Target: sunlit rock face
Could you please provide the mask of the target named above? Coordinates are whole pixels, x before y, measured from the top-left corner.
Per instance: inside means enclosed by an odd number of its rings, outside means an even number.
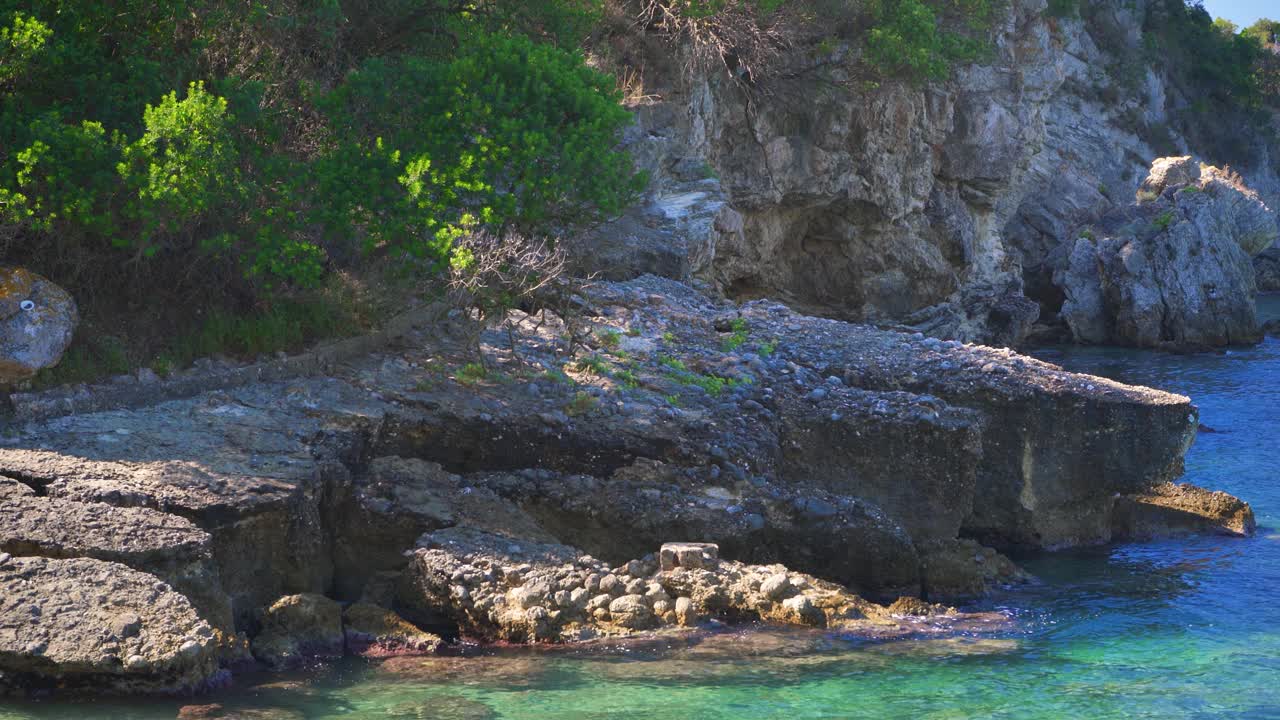
[[[1211,166],[1202,166],[1191,157],[1157,159],[1133,204],[1113,210],[1078,230],[1079,238],[1056,253],[1054,280],[1066,297],[1061,311],[1077,342],[1183,349],[1253,342],[1260,336],[1254,304],[1256,285],[1252,256],[1271,246],[1280,234],[1276,216],[1238,176]]]
[[[745,87],[717,68],[692,72],[682,68],[658,78],[670,61],[649,63],[646,81],[665,86],[639,107],[625,144],[651,179],[650,195],[620,219],[596,230],[582,248],[584,264],[608,279],[632,278],[647,272],[687,281],[694,278],[736,300],[774,298],[804,312],[843,320],[905,325],[938,338],[1005,346],[1022,344],[1039,323],[1059,328],[1064,292],[1054,281],[1054,253],[1076,241],[1075,228],[1131,202],[1153,159],[1175,151],[1217,164],[1230,163],[1271,206],[1280,195],[1280,184],[1261,136],[1240,135],[1241,144],[1260,147],[1247,167],[1177,134],[1176,110],[1193,102],[1154,67],[1129,78],[1107,71],[1141,50],[1148,2],[1093,3],[1088,19],[1051,17],[1043,0],[1016,0],[993,25],[993,51],[977,65],[957,66],[946,81],[919,83],[885,80],[872,86],[850,77],[844,62],[857,48],[835,48],[829,56],[784,52],[782,79]]]

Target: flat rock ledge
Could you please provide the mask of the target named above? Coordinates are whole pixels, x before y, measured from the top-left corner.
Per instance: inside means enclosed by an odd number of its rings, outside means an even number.
[[[1250,533],[1253,512],[1237,498],[1173,484],[1197,429],[1197,409],[1184,397],[1073,373],[1006,351],[804,316],[774,302],[718,302],[674,281],[646,277],[589,288],[573,328],[553,314],[519,315],[480,336],[483,364],[467,342],[441,325],[405,329],[367,353],[281,363],[318,372],[257,382],[234,369],[146,384],[145,402],[118,404],[124,386],[80,387],[24,398],[0,437],[0,687],[8,693],[54,689],[133,693],[200,689],[243,662],[286,668],[316,656],[430,654],[460,635],[510,642],[562,642],[681,628],[699,620],[779,622],[877,636],[963,627],[966,620],[935,605],[983,595],[1026,577],[1001,551],[1054,548],[1193,532]],[[665,566],[655,550],[673,539],[718,546],[701,568],[693,555]],[[97,411],[57,416],[23,409],[64,408],[69,397]]]
[[[100,692],[187,692],[203,689],[219,681],[216,634],[187,599],[160,578],[114,563],[84,558],[68,559],[13,557],[0,552],[0,689],[27,691],[53,687]]]

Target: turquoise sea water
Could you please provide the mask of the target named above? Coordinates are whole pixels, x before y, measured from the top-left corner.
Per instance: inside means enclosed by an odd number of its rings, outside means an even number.
[[[1239,495],[1253,503],[1260,529],[1253,539],[1208,538],[1092,549],[1026,559],[1023,564],[1043,581],[989,601],[1015,618],[1014,630],[985,637],[869,643],[801,631],[719,636],[694,646],[618,649],[599,653],[514,651],[498,656],[463,659],[396,660],[381,666],[354,661],[290,677],[239,678],[235,689],[199,699],[0,705],[0,719],[174,718],[185,703],[220,703],[227,718],[789,718],[1280,718],[1280,363],[1280,341],[1269,340],[1261,346],[1218,355],[1180,356],[1098,349],[1045,350],[1037,355],[1072,369],[1189,394],[1200,407],[1203,423],[1217,432],[1201,434],[1188,458],[1186,480]],[[1280,297],[1263,302],[1263,314],[1280,317]]]

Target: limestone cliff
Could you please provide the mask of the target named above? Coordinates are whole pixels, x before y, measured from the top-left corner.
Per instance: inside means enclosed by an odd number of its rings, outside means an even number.
[[[719,71],[674,71],[666,87],[635,107],[637,123],[627,143],[654,181],[645,202],[618,221],[597,231],[586,245],[592,268],[617,279],[645,272],[705,281],[735,299],[771,296],[811,312],[850,320],[908,325],[937,337],[1011,345],[1021,341],[1039,314],[1054,321],[1064,299],[1046,260],[1080,225],[1131,201],[1153,158],[1188,153],[1218,165],[1226,162],[1214,144],[1194,143],[1177,132],[1175,116],[1194,101],[1170,80],[1164,68],[1140,62],[1147,2],[1089,4],[1088,19],[1050,17],[1045,0],[1014,0],[995,30],[993,54],[980,64],[957,68],[945,83],[861,82],[840,71],[842,56],[859,51],[846,46],[825,54],[796,50],[783,80],[751,87]],[[1222,127],[1245,147],[1248,164],[1234,166],[1272,208],[1280,197],[1280,182],[1266,141],[1244,128]]]

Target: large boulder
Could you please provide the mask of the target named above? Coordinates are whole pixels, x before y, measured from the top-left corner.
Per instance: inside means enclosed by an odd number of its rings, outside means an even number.
[[[1260,337],[1253,298],[1256,288],[1252,256],[1269,247],[1280,234],[1275,214],[1233,175],[1213,168],[1194,166],[1185,158],[1158,160],[1135,204],[1114,210],[1080,231],[1080,237],[1060,251],[1053,279],[1065,296],[1061,314],[1078,342],[1146,347],[1193,348],[1251,342]]]
[[[62,559],[15,557],[0,552],[0,693],[53,687],[96,693],[177,692],[201,689],[218,680],[217,642],[214,631],[198,614],[187,599],[158,577],[116,563],[84,558]]]
[[[46,279],[23,268],[0,268],[0,386],[28,380],[39,371],[57,364],[70,343],[79,319],[76,305],[69,293]]]
[[[280,598],[264,611],[262,622],[262,630],[252,641],[252,652],[256,658],[274,668],[283,668],[295,665],[310,657],[340,657],[344,650],[344,631],[342,621],[342,608],[337,602],[319,594],[303,593]]]

